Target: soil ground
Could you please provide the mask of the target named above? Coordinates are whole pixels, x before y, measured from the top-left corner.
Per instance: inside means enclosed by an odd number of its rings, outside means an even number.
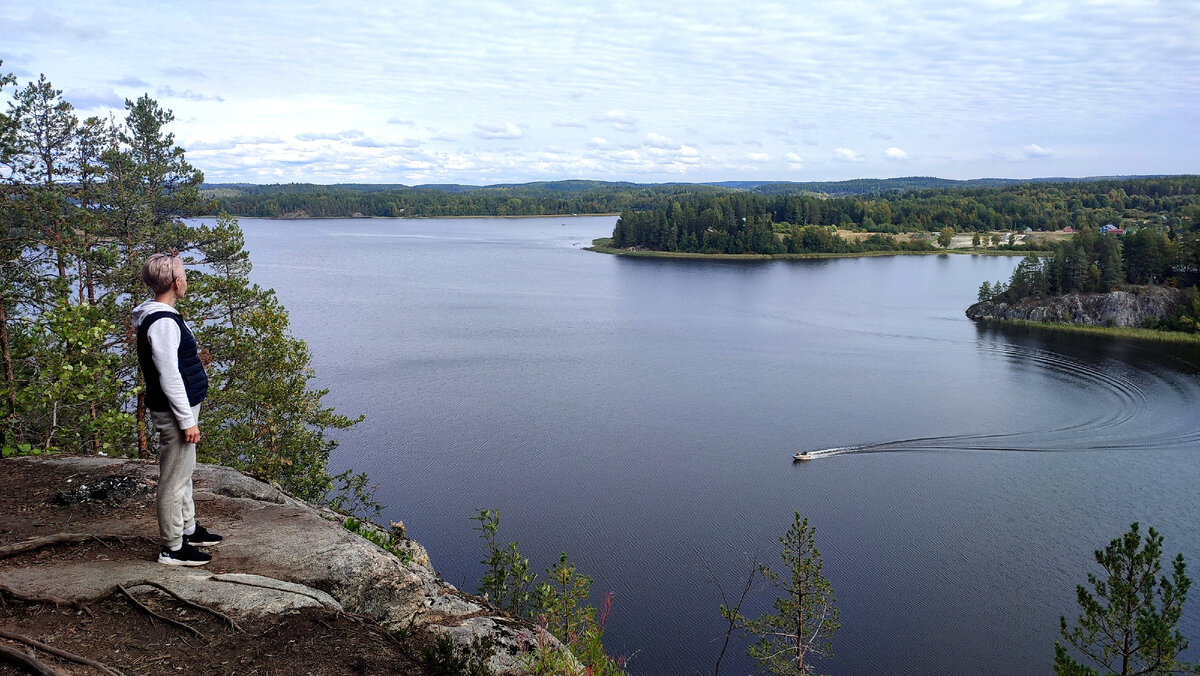
[[[425,674],[419,655],[426,638],[394,636],[372,622],[346,613],[310,608],[267,617],[233,617],[241,631],[233,629],[221,618],[188,606],[154,589],[139,586],[132,594],[153,611],[194,628],[195,632],[154,619],[118,592],[98,600],[79,605],[21,600],[0,588],[0,632],[15,633],[91,659],[126,674]],[[79,486],[80,478],[67,469],[0,460],[0,547],[51,534],[81,532],[80,523],[123,523],[127,537],[53,545],[0,559],[0,571],[16,567],[44,569],[47,576],[54,576],[56,563],[95,560],[155,560],[158,548],[152,482],[128,497],[61,505],[54,502],[55,495]],[[32,655],[61,674],[104,674],[101,669],[74,663],[16,641],[0,637],[0,646]],[[31,673],[0,655],[0,676]],[[219,557],[206,568],[219,573]],[[205,512],[219,522],[221,515]],[[109,527],[100,532],[122,532]]]

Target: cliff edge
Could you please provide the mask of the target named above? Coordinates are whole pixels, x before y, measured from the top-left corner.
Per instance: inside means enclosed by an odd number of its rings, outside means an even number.
[[[538,629],[442,582],[419,543],[400,539],[392,554],[342,526],[343,517],[294,498],[269,485],[222,466],[198,465],[194,476],[197,513],[204,524],[225,537],[208,566],[180,569],[156,563],[158,544],[154,502],[156,463],[90,456],[8,458],[0,461],[0,675],[22,659],[9,654],[15,649],[65,673],[282,673],[295,674],[432,673],[428,662],[439,637],[447,637],[465,653],[483,641],[487,666],[496,674],[524,674],[522,652]],[[93,661],[98,667],[56,654],[55,649]]]
[[[1147,317],[1161,319],[1170,315],[1180,301],[1181,293],[1178,289],[1159,286],[1148,286],[1103,293],[1075,293],[1045,298],[1028,298],[1015,303],[992,301],[982,301],[970,306],[966,311],[966,316],[973,320],[1015,320],[1037,322],[1073,323],[1099,326],[1142,327]]]

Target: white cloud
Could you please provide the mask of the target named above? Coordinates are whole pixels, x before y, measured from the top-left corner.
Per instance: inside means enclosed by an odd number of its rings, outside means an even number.
[[[890,147],[884,151],[883,158],[887,160],[898,161],[908,160],[909,158],[908,153],[897,147]]]
[[[194,68],[182,67],[168,67],[161,71],[163,75],[170,77],[177,77],[191,79],[203,79],[207,77],[206,73]]]
[[[225,99],[219,95],[212,95],[197,93],[189,89],[185,90],[177,90],[168,85],[158,88],[157,92],[158,96],[170,98],[176,98],[194,101],[210,101],[223,102]]]
[[[1030,144],[1023,147],[1022,152],[1025,158],[1032,159],[1046,158],[1052,156],[1053,152],[1036,144]]]
[[[411,119],[404,119],[397,116],[392,116],[387,120],[387,124],[392,125],[407,126],[412,127],[416,125],[415,121]]]
[[[149,88],[149,84],[140,78],[132,76],[126,76],[119,79],[111,81],[110,83],[117,86],[141,88]]]
[[[606,139],[602,137],[593,137],[588,144],[588,148],[599,149],[606,149],[611,146],[610,142]]]
[[[329,140],[343,140],[361,138],[366,135],[360,130],[347,130],[342,132],[300,133],[295,135],[296,140],[306,141]]]
[[[520,127],[512,123],[494,124],[490,124],[476,123],[476,136],[486,139],[517,139],[522,137],[523,133]]]
[[[619,110],[610,110],[597,118],[601,121],[608,123],[616,130],[626,132],[637,131],[637,118],[627,112]]]
[[[575,128],[586,128],[586,123],[576,118],[567,118],[569,119],[558,120],[552,123],[554,127]]]
[[[834,157],[839,160],[853,162],[860,162],[864,160],[857,152],[847,148],[839,147],[834,150]]]
[[[111,89],[83,88],[64,91],[63,98],[71,103],[76,108],[83,111],[102,109],[112,109],[123,110],[125,98],[117,94]]]
[[[788,163],[790,169],[803,169],[804,160],[801,156],[795,153],[788,153],[784,156]]]
[[[771,159],[770,155],[766,153],[759,153],[749,153],[745,155],[746,159],[752,162],[759,163],[765,163],[770,161]]]
[[[651,132],[646,135],[644,142],[647,145],[658,148],[676,148],[679,146],[671,139],[663,135]]]

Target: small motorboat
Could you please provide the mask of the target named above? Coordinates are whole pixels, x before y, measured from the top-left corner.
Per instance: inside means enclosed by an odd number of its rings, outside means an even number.
[[[815,458],[807,451],[803,452],[797,452],[793,454],[793,458],[794,462],[798,461],[800,462],[809,461]]]

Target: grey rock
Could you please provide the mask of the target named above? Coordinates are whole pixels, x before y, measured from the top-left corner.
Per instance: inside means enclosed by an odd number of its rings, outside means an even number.
[[[1016,303],[985,301],[974,304],[966,310],[966,315],[973,320],[1017,320],[1037,322],[1071,323],[1100,326],[1131,327],[1142,327],[1149,316],[1160,320],[1170,315],[1180,301],[1181,292],[1168,286],[1135,287],[1106,293],[1075,293],[1040,299],[1025,299]]]

